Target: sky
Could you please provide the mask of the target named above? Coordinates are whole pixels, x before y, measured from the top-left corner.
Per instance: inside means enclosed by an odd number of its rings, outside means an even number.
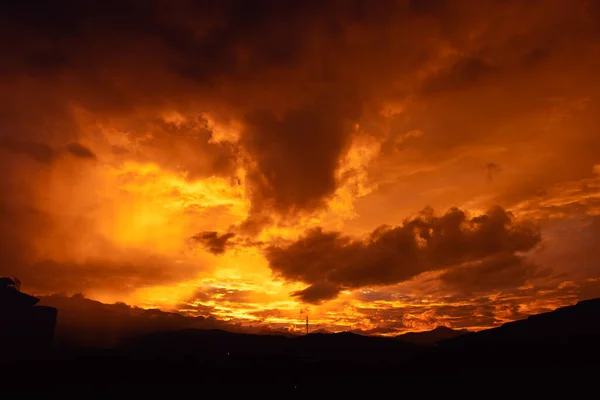
[[[314,329],[388,335],[446,326],[458,329],[484,329],[600,295],[600,82],[600,3],[592,0],[549,0],[213,1],[80,1],[60,0],[52,2],[3,2],[0,9],[0,167],[0,274],[19,277],[23,290],[37,295],[82,298],[205,318],[251,329],[265,328],[301,332],[307,315]]]

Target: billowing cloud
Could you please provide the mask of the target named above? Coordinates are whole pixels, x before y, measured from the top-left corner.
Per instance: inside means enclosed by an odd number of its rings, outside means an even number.
[[[96,157],[94,153],[88,148],[78,143],[69,143],[66,148],[67,151],[73,155],[80,158],[84,158],[95,159]]]
[[[18,154],[22,154],[27,156],[38,162],[45,164],[50,164],[54,159],[56,155],[54,149],[47,145],[42,143],[30,142],[24,142],[15,140],[5,139],[1,145],[3,149]]]
[[[18,90],[20,97],[10,99],[12,111],[3,117],[2,137],[22,137],[37,143],[43,137],[51,147],[64,146],[82,137],[81,145],[96,153],[115,148],[122,157],[159,163],[164,168],[185,173],[189,179],[214,175],[235,176],[240,165],[246,166],[249,197],[253,204],[250,222],[265,221],[265,210],[287,216],[322,208],[337,186],[335,171],[349,145],[354,125],[369,115],[377,115],[377,107],[389,93],[389,82],[416,71],[439,56],[431,21],[421,19],[422,13],[406,2],[387,2],[376,9],[361,2],[285,6],[271,1],[250,5],[235,0],[217,3],[167,5],[157,1],[142,5],[132,1],[118,7],[108,4],[89,9],[69,0],[57,8],[13,6],[4,13],[3,37],[20,37],[19,44],[4,43],[15,56],[3,66],[5,93]],[[240,122],[239,142],[215,141],[216,134],[201,115],[220,114]],[[404,35],[410,27],[424,43],[432,46],[426,50]],[[27,113],[36,113],[35,121],[26,117]],[[32,148],[38,158],[47,156]],[[41,22],[42,15],[55,22]],[[74,154],[84,155],[79,148]]]
[[[340,290],[375,285],[388,285],[408,280],[424,272],[455,268],[466,263],[488,260],[489,258],[529,251],[540,242],[539,230],[517,221],[499,206],[482,215],[469,217],[462,210],[454,209],[441,216],[436,216],[431,209],[426,209],[422,214],[395,227],[383,226],[375,230],[365,240],[356,240],[337,232],[329,232],[318,229],[311,230],[295,242],[281,246],[271,246],[265,250],[272,271],[286,279],[300,281],[310,284],[309,288],[294,294],[305,301],[313,302],[334,297]],[[481,268],[491,274],[503,272],[502,265],[492,263]],[[447,279],[459,277],[456,273]]]
[[[334,284],[327,282],[317,282],[319,283],[312,284],[306,288],[302,290],[298,291],[292,293],[292,296],[296,297],[304,302],[309,303],[315,303],[317,304],[324,301],[336,298],[339,295],[340,287]]]
[[[550,271],[545,271],[539,270],[539,267],[529,262],[523,257],[518,256],[512,253],[500,253],[499,255],[492,257],[470,264],[450,269],[442,274],[440,278],[443,283],[448,285],[454,289],[470,294],[478,292],[488,292],[493,290],[518,287],[523,286],[531,280],[540,274],[546,274]]]
[[[236,236],[234,233],[228,233],[220,234],[217,232],[211,231],[213,232],[204,232],[196,234],[191,238],[199,243],[204,247],[210,252],[217,255],[225,252],[229,244],[230,239]]]
[[[532,283],[558,294],[560,285],[583,285],[590,296],[598,273],[596,243],[598,239],[600,141],[599,118],[600,23],[598,2],[586,0],[478,1],[381,0],[375,7],[370,1],[300,2],[226,0],[215,2],[122,1],[87,4],[73,0],[60,0],[51,4],[20,2],[0,5],[0,47],[6,56],[0,69],[0,274],[18,275],[26,287],[45,293],[82,291],[97,298],[171,307],[200,286],[211,296],[190,300],[185,309],[201,311],[213,306],[222,318],[252,320],[262,314],[267,324],[295,325],[301,301],[313,303],[311,318],[321,328],[385,332],[441,322],[476,327],[524,315],[541,307],[528,307],[529,299],[542,293],[523,289]],[[431,294],[432,303],[451,292],[463,297],[441,299],[448,309],[421,308],[416,321],[397,299],[383,300],[391,289]],[[500,293],[521,293],[491,307],[480,305],[474,297]],[[405,219],[427,205],[450,213]],[[372,305],[353,296],[376,285]],[[272,271],[286,279],[272,281]],[[524,226],[534,220],[540,229]]]
[[[288,213],[315,209],[323,205],[323,201],[335,191],[337,185],[335,174],[339,160],[350,144],[349,140],[354,121],[358,118],[358,109],[352,114],[347,110],[340,109],[345,100],[321,100],[298,109],[288,110],[281,119],[270,113],[257,113],[248,117],[248,126],[244,132],[242,142],[244,147],[251,154],[256,167],[249,173],[252,178],[251,197],[255,208],[272,208],[277,211]]]

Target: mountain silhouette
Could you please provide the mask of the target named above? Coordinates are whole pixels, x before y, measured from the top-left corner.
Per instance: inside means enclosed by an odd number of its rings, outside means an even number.
[[[315,333],[299,336],[242,334],[219,330],[189,329],[185,330],[147,334],[123,342],[117,349],[143,354],[152,354],[167,359],[178,359],[192,356],[206,359],[227,361],[247,357],[260,358],[276,356],[297,358],[298,360],[316,362],[325,361],[366,362],[385,362],[391,360],[398,361],[414,355],[421,348],[416,345],[383,337],[369,337],[348,332],[336,333]]]
[[[106,304],[84,297],[81,293],[70,296],[56,295],[41,296],[39,304],[52,307],[60,310],[60,317],[57,321],[54,343],[55,348],[65,349],[84,348],[114,348],[124,341],[152,333],[166,332],[191,329],[218,330],[240,333],[272,334],[294,336],[288,332],[282,331],[275,331],[267,326],[249,328],[212,317],[194,316],[186,316],[179,313],[168,312],[157,309],[145,309],[128,305],[123,303]]]
[[[420,332],[410,332],[395,336],[396,339],[412,343],[424,345],[434,345],[443,340],[449,339],[461,336],[470,332],[467,330],[456,330],[443,326],[439,326],[432,330]]]
[[[506,323],[499,327],[465,334],[460,336],[439,342],[446,346],[471,346],[475,347],[488,346],[497,346],[502,344],[513,345],[538,345],[568,343],[581,343],[600,339],[600,299],[579,301],[576,305],[559,308],[550,312],[530,316],[526,319]]]
[[[472,372],[476,367],[479,371],[493,371],[502,367],[504,376],[513,383],[518,381],[529,386],[537,385],[540,390],[568,386],[574,390],[589,384],[590,364],[600,356],[600,299],[580,301],[576,305],[560,308],[550,312],[531,316],[526,319],[508,323],[496,328],[471,333],[439,342],[436,353],[428,362],[448,363],[452,360],[461,360],[456,366]]]
[[[326,389],[339,394],[353,394],[365,390],[418,390],[430,395],[434,393],[461,394],[493,389],[495,396],[504,391],[506,396],[524,395],[524,390],[533,391],[536,396],[552,394],[560,387],[566,387],[572,393],[592,385],[593,380],[586,378],[592,370],[588,367],[600,354],[600,298],[505,324],[497,328],[467,333],[442,327],[426,332],[419,332],[391,337],[368,336],[349,332],[300,335],[234,333],[223,329],[187,329],[152,332],[127,337],[111,348],[91,347],[58,347],[48,358],[40,353],[34,367],[45,372],[35,379],[47,390],[59,392],[71,389],[73,380],[83,387],[112,390],[154,391],[161,387],[171,390],[180,389],[224,390],[228,395],[234,391],[314,394]],[[5,379],[19,379],[30,375],[32,366],[25,358],[24,363],[12,360]]]

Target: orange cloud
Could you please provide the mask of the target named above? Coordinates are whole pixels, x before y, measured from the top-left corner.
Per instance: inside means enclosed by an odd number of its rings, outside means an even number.
[[[493,208],[486,214],[469,218],[460,210],[454,209],[441,216],[435,216],[431,210],[426,210],[419,216],[405,221],[401,226],[393,227],[383,226],[376,229],[365,240],[354,240],[337,232],[327,232],[320,229],[312,230],[295,242],[282,246],[272,246],[266,249],[267,259],[275,273],[287,279],[308,283],[310,287],[292,294],[307,302],[317,302],[333,298],[343,289],[390,284],[406,281],[424,272],[445,269],[480,260],[482,265],[469,267],[466,276],[479,275],[481,271],[489,270],[493,277],[502,276],[502,271],[494,264],[489,269],[486,264],[490,258],[509,256],[518,267],[518,258],[513,254],[530,250],[541,240],[536,230],[514,221],[502,208]],[[462,272],[451,271],[444,277],[452,283],[461,276]]]
[[[0,220],[0,274],[19,276],[25,288],[39,293],[82,292],[94,299],[215,317],[225,321],[300,329],[306,306],[300,300],[324,303],[310,306],[309,316],[318,329],[351,329],[389,334],[407,329],[426,329],[436,324],[477,329],[596,294],[597,262],[598,168],[600,157],[598,105],[600,59],[598,5],[587,0],[483,1],[476,8],[468,1],[388,1],[374,7],[365,2],[284,3],[232,1],[208,3],[125,2],[88,7],[69,0],[53,6],[16,4],[0,12],[0,45],[9,56],[0,67]],[[453,211],[446,215],[411,218],[425,207]],[[534,220],[540,232],[520,225]],[[403,221],[398,227],[375,229]],[[400,300],[391,294],[408,292]]]

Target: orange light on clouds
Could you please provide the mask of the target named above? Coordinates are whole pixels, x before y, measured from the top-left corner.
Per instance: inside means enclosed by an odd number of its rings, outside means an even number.
[[[433,3],[420,8],[407,1],[357,18],[355,8],[324,1],[315,9],[291,13],[277,4],[266,18],[246,18],[245,11],[218,3],[197,8],[180,2],[164,8],[133,6],[99,14],[92,27],[77,19],[78,10],[41,26],[29,12],[18,13],[4,36],[19,38],[0,80],[0,97],[7,106],[0,120],[0,210],[0,274],[19,276],[37,294],[81,292],[93,299],[217,318],[235,324],[301,331],[307,312],[313,329],[352,330],[384,335],[443,326],[481,329],[599,294],[600,151],[598,107],[600,56],[596,5],[586,0],[556,0],[542,6],[525,2],[488,2],[475,9],[462,1],[445,8]],[[66,38],[56,21],[82,30]],[[105,17],[114,13],[133,23],[124,27]],[[276,266],[269,249],[279,250]]]

